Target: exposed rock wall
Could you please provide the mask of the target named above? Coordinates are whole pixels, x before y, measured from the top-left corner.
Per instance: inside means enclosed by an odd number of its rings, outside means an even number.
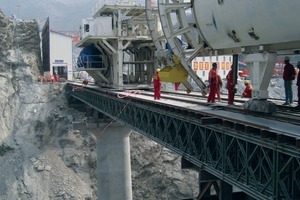
[[[70,137],[76,133],[70,130],[70,125],[72,121],[72,110],[69,110],[64,99],[64,94],[63,85],[42,84],[35,81],[40,72],[41,60],[40,55],[40,47],[39,28],[37,22],[33,21],[25,21],[13,18],[8,20],[0,11],[0,34],[1,38],[0,79],[0,107],[1,111],[0,126],[0,169],[1,173],[0,178],[0,199],[80,199],[91,198],[95,197],[95,193],[91,186],[93,182],[89,179],[90,175],[88,170],[82,172],[82,176],[87,177],[84,181],[74,169],[66,164],[65,160],[68,160],[68,145],[62,146],[66,138]],[[87,162],[82,162],[80,170],[85,167],[89,169],[88,164],[88,159],[83,159]],[[80,143],[73,146],[73,149],[80,148],[80,144],[85,142],[86,138],[81,138]],[[86,151],[80,151],[78,157],[84,157]]]
[[[12,19],[9,19],[0,11],[0,36],[1,40],[0,51],[0,83],[1,87],[0,94],[0,106],[3,108],[2,117],[0,121],[5,125],[0,128],[1,133],[0,138],[5,137],[8,130],[12,130],[15,122],[14,120],[14,115],[18,113],[17,111],[20,105],[20,95],[27,94],[26,87],[34,81],[34,77],[40,73],[40,66],[41,61],[39,44],[40,44],[38,25],[35,21],[25,22],[16,18]]]

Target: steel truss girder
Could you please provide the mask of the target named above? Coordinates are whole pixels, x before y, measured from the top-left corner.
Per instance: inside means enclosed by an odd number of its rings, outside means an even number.
[[[114,95],[107,93],[98,93],[85,89],[80,90],[70,91],[70,95],[82,101],[102,113],[118,121],[143,134],[149,138],[179,154],[200,168],[205,170],[224,181],[241,189],[246,193],[256,199],[272,199],[276,200],[283,199],[300,199],[300,152],[296,149],[292,150],[289,145],[275,143],[268,140],[263,140],[253,134],[242,134],[237,131],[230,128],[225,128],[220,125],[204,125],[199,121],[206,116],[195,115],[183,110],[179,110],[150,102],[140,102],[131,98],[121,99]]]

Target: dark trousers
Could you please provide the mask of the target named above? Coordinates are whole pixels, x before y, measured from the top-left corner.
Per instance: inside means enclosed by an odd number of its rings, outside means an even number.
[[[234,93],[235,95],[234,90],[235,87],[234,86],[230,86],[229,88],[228,86],[228,104],[233,104],[234,100]]]
[[[300,105],[300,86],[298,86],[298,105]]]

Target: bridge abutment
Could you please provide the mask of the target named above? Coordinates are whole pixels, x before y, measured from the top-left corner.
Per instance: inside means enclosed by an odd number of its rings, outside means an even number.
[[[105,129],[97,139],[97,199],[100,200],[132,200],[131,168],[130,157],[130,145],[129,136],[131,132],[131,129],[125,126],[115,123],[108,127],[104,127]]]

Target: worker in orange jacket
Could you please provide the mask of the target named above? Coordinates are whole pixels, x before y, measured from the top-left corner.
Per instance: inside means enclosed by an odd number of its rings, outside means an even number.
[[[156,71],[155,75],[153,76],[154,92],[154,97],[155,101],[157,98],[159,101],[161,94],[161,90],[160,92],[161,86],[161,81],[159,75],[160,70],[159,67]]]
[[[252,91],[253,89],[250,83],[246,80],[244,82],[245,87],[246,86],[242,94],[242,97],[247,98],[252,98]]]
[[[212,65],[212,69],[209,72],[209,86],[210,90],[207,102],[210,103],[215,103],[215,98],[217,90],[218,79],[217,78],[217,63],[213,63]]]
[[[227,82],[228,98],[228,104],[231,104],[232,105],[234,101],[234,95],[236,92],[235,84],[233,82],[233,72],[232,67],[233,67],[231,64],[231,68],[226,77]]]

